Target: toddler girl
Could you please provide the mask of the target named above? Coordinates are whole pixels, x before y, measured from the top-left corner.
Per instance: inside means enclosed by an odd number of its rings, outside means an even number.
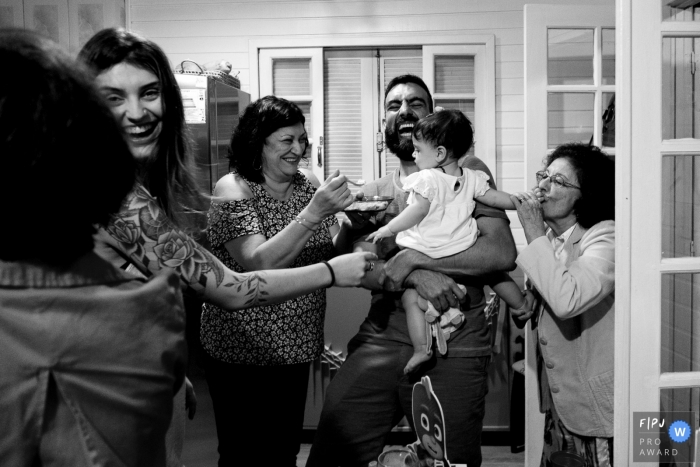
[[[407,208],[387,224],[370,235],[366,240],[375,242],[397,234],[396,243],[402,248],[413,248],[433,258],[439,258],[459,253],[474,244],[479,234],[476,221],[472,216],[476,198],[485,205],[503,209],[515,209],[508,193],[489,188],[488,177],[484,172],[460,168],[457,160],[471,148],[473,134],[470,121],[459,110],[441,110],[420,120],[413,129],[414,159],[419,171],[406,177],[403,188],[409,192]],[[403,372],[408,374],[430,358],[426,336],[425,312],[429,304],[413,289],[407,289],[401,298],[406,311],[409,334],[415,351]],[[526,300],[515,282],[505,273],[504,280],[489,286],[513,309],[518,310],[526,306]]]

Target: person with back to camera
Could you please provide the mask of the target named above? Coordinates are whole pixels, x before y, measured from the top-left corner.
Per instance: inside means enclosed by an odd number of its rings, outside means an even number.
[[[524,202],[513,197],[528,245],[518,256],[517,262],[527,277],[529,284],[542,303],[536,310],[535,330],[536,334],[540,407],[545,416],[544,445],[541,466],[549,465],[551,454],[557,451],[575,452],[584,458],[587,466],[613,466],[614,321],[615,253],[614,213],[615,175],[614,163],[598,147],[577,143],[570,143],[558,147],[545,160],[545,169],[537,173],[538,187]],[[524,321],[533,316],[533,311],[520,313],[519,319]]]
[[[22,73],[0,73],[0,195],[9,202],[21,194],[23,200],[6,203],[3,214],[9,222],[0,229],[0,433],[0,465],[12,467],[114,465],[154,467],[166,466],[165,436],[173,409],[173,394],[183,384],[186,355],[184,336],[185,317],[179,281],[173,271],[164,271],[145,281],[114,267],[93,252],[95,225],[105,225],[134,185],[136,165],[120,129],[87,76],[89,72],[49,40],[25,30],[0,30],[0,63]]]
[[[515,268],[516,250],[505,213],[477,202],[473,215],[481,234],[472,248],[445,258],[433,259],[413,249],[398,250],[394,242],[387,239],[377,244],[366,242],[364,236],[389,222],[405,208],[407,195],[402,188],[405,177],[419,170],[413,159],[412,129],[418,120],[433,111],[432,97],[424,82],[415,75],[403,75],[390,80],[385,93],[386,127],[385,131],[387,148],[401,160],[399,170],[364,186],[365,194],[390,196],[394,198],[386,210],[373,216],[363,215],[352,216],[356,248],[379,250],[380,259],[363,280],[363,286],[373,291],[371,308],[359,331],[348,344],[348,356],[328,386],[316,435],[306,467],[349,466],[365,467],[380,454],[393,427],[407,414],[411,424],[413,384],[425,375],[430,376],[434,390],[445,408],[448,456],[451,462],[468,463],[470,467],[478,467],[481,463],[480,441],[488,383],[487,370],[491,352],[489,328],[484,315],[485,301],[483,289],[487,275],[504,273]],[[461,309],[465,316],[465,324],[452,334],[448,353],[441,357],[435,351],[430,360],[411,373],[404,374],[403,369],[413,353],[401,300],[403,287],[413,288],[441,312],[462,303]],[[489,173],[488,168],[477,157],[467,157],[461,165]],[[455,279],[467,287],[466,293],[460,289]],[[350,224],[343,222],[341,229],[348,229]]]
[[[191,237],[195,232],[188,215],[197,208],[199,198],[192,176],[192,158],[189,147],[180,92],[166,56],[157,44],[138,35],[119,28],[109,28],[96,33],[80,51],[79,57],[94,73],[97,87],[121,126],[138,168],[137,184],[107,226],[98,231],[96,241],[98,253],[117,265],[136,269],[146,275],[164,269],[172,269],[178,273],[184,288],[204,301],[231,312],[264,304],[273,304],[332,285],[357,286],[368,265],[376,256],[368,254],[354,254],[338,256],[328,261],[292,270],[266,270],[243,274],[232,271]],[[183,439],[184,417],[180,417],[180,435],[173,437],[171,463],[178,464]]]
[[[510,194],[489,188],[488,177],[483,171],[460,168],[458,161],[470,149],[473,139],[473,133],[470,121],[460,110],[445,109],[422,118],[413,128],[414,159],[419,171],[410,175],[404,180],[403,189],[409,193],[408,207],[386,225],[369,235],[366,240],[375,242],[396,235],[396,243],[402,248],[413,248],[433,258],[445,257],[467,249],[475,243],[478,233],[476,222],[472,216],[476,198],[485,205],[503,209],[515,209]],[[430,306],[414,289],[407,289],[402,296],[402,303],[407,315],[408,331],[415,351],[404,369],[405,373],[413,371],[421,364],[429,360],[431,355],[427,342],[432,339],[429,331],[426,339],[426,313]],[[489,284],[493,290],[501,296],[516,315],[527,310],[530,304],[513,280],[506,274],[497,278],[499,282]],[[455,314],[453,321],[460,325],[464,315],[456,308],[449,310]]]
[[[322,185],[310,170],[298,167],[306,155],[308,144],[304,115],[296,104],[272,95],[254,101],[245,109],[232,135],[229,153],[231,172],[217,182],[209,215],[208,237],[214,254],[228,267],[237,272],[252,271],[265,268],[292,268],[329,260],[343,247],[335,214],[353,201],[344,176],[333,173]],[[301,440],[310,365],[324,350],[325,289],[275,305],[252,308],[243,313],[228,313],[213,305],[205,304],[202,313],[201,340],[209,357],[206,361],[206,375],[215,410],[220,456],[219,465],[256,464],[264,451],[265,462],[271,465],[295,466]],[[260,435],[267,430],[272,420],[283,437],[275,441],[275,449],[269,450],[269,438]],[[285,397],[279,397],[280,383],[284,385]]]

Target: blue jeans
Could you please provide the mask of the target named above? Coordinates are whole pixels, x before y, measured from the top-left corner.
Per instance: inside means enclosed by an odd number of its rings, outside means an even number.
[[[455,358],[434,357],[411,376],[403,375],[403,369],[413,352],[412,346],[395,343],[371,343],[352,340],[349,344],[349,355],[329,385],[316,435],[306,467],[366,466],[382,452],[388,434],[405,414],[413,427],[411,402],[413,386],[424,375],[429,376],[444,413],[447,438],[447,456],[451,463],[466,463],[471,467],[479,467],[481,463],[480,442],[487,390],[487,368],[490,356]]]

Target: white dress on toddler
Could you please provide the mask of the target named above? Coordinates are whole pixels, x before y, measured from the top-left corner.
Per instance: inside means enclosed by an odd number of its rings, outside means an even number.
[[[404,180],[403,189],[409,192],[407,201],[408,205],[415,203],[416,192],[431,202],[429,212],[421,222],[397,235],[396,242],[400,247],[414,249],[434,258],[449,256],[465,250],[475,243],[479,233],[476,222],[472,215],[475,208],[475,198],[483,195],[489,188],[488,182],[489,176],[483,172],[463,168],[461,176],[454,176],[443,173],[439,168],[418,171],[410,175]]]

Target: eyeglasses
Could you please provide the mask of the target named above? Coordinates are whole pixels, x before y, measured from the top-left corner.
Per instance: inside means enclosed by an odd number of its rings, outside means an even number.
[[[549,175],[544,171],[539,171],[535,173],[538,184],[543,180],[549,179],[552,184],[559,187],[567,187],[571,188],[582,189],[578,186],[567,182],[565,178],[560,174]]]

